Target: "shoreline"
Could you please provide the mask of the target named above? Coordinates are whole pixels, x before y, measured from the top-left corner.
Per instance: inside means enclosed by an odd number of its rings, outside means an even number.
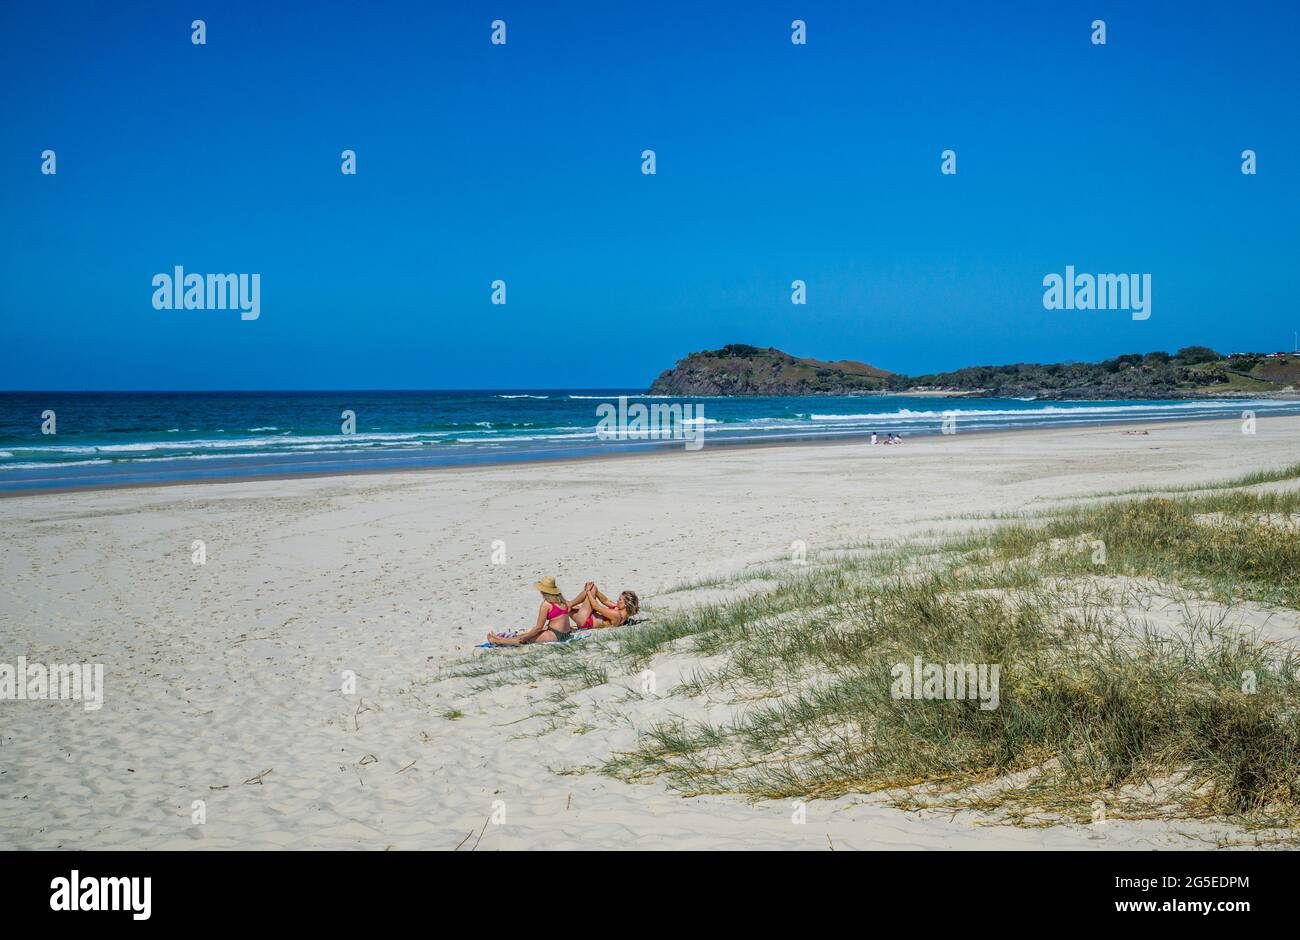
[[[595,453],[574,453],[561,456],[542,456],[409,467],[364,467],[302,472],[233,474],[189,479],[114,482],[80,485],[0,489],[0,500],[34,496],[199,485],[223,485],[281,480],[322,479],[339,477],[397,475],[571,464],[584,464],[641,457],[665,457],[675,455],[682,447],[681,441],[658,441],[623,452],[605,450]],[[1240,421],[1239,417],[1216,416],[1199,418],[1141,419],[1082,422],[1067,424],[966,430],[950,435],[932,432],[907,437],[907,447],[946,437],[974,437],[989,438],[1055,431],[1089,431],[1113,428],[1124,430],[1172,428]],[[694,457],[710,451],[730,453],[773,448],[822,447],[840,445],[868,446],[869,433],[850,432],[845,434],[818,436],[792,436],[771,440],[720,441],[694,452]]]

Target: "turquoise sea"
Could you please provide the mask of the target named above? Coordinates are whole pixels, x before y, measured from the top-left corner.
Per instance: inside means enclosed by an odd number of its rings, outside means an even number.
[[[689,432],[702,434],[703,448],[795,439],[857,439],[874,432],[911,436],[940,433],[945,421],[956,431],[1100,424],[1111,422],[1238,417],[1248,409],[1262,422],[1271,414],[1300,414],[1300,402],[1225,400],[1191,401],[1070,401],[902,396],[673,398],[616,390],[581,390],[214,392],[0,392],[0,491],[389,469],[563,458],[683,446],[681,440],[609,440],[596,433],[602,404],[616,406],[620,395],[628,397],[626,407],[691,405]],[[352,433],[345,433],[345,411],[354,414]]]

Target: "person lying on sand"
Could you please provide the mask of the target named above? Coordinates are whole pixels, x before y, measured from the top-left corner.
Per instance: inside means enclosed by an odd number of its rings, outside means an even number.
[[[573,629],[571,603],[565,600],[553,576],[546,576],[534,585],[539,591],[542,597],[533,627],[521,633],[511,636],[488,632],[487,641],[499,645],[519,645],[533,643],[565,642],[571,639]]]
[[[574,600],[574,609],[571,616],[580,629],[596,629],[619,626],[624,624],[639,611],[639,596],[629,589],[621,592],[617,601],[611,602],[597,587],[594,582],[588,581],[583,590]]]

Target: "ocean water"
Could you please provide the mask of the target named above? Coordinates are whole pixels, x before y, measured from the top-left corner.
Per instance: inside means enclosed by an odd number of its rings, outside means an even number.
[[[1300,401],[1072,401],[915,397],[654,397],[627,390],[505,390],[495,391],[144,392],[0,393],[0,491],[423,467],[545,459],[684,446],[683,440],[611,440],[598,435],[599,407],[627,395],[628,405],[691,405],[689,433],[698,433],[703,447],[805,438],[859,438],[874,431],[909,436],[939,433],[948,414],[956,431],[1239,416],[1248,409],[1264,420],[1269,414],[1300,413]],[[354,433],[343,433],[343,411],[355,413]],[[43,414],[54,412],[54,434],[42,434]]]

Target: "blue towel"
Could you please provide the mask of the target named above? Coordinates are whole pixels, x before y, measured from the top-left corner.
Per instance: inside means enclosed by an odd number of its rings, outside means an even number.
[[[566,638],[557,640],[556,643],[567,643],[579,640],[595,632],[591,630],[575,630],[563,636]],[[517,648],[518,644],[500,644],[489,642],[477,644],[476,648],[487,648],[491,649],[502,648]],[[516,631],[499,635],[510,637],[519,636],[521,631]],[[553,644],[539,644],[544,646]]]

